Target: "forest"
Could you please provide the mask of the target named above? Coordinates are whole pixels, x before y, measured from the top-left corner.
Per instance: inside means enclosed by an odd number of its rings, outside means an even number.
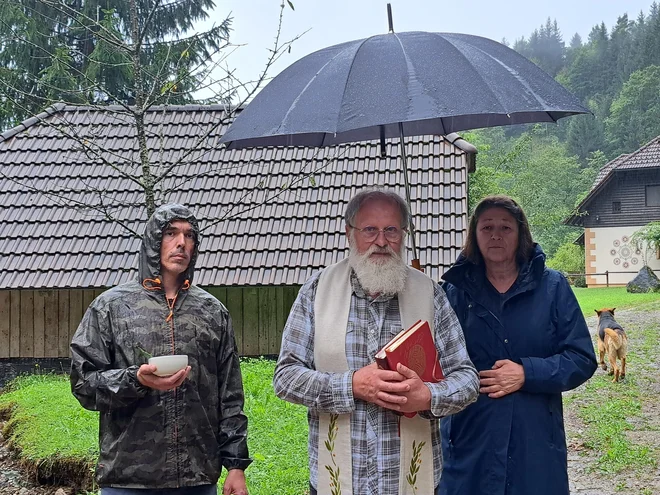
[[[581,231],[561,224],[590,189],[599,168],[622,153],[630,153],[660,134],[660,6],[655,2],[634,18],[622,13],[615,25],[595,24],[585,40],[576,34],[567,39],[556,21],[550,18],[526,37],[514,41],[510,46],[537,64],[582,100],[593,114],[570,117],[553,124],[484,129],[464,133],[464,137],[478,148],[477,171],[470,177],[469,200],[471,208],[486,194],[505,193],[519,201],[528,215],[535,237],[556,267],[575,272],[583,270],[584,256],[573,242]],[[208,18],[214,4],[212,0],[183,0],[159,4],[146,0],[0,0],[0,131],[8,129],[58,101],[86,104],[112,104],[147,106],[156,104],[232,102],[243,88],[256,87],[263,81],[237,82],[229,69],[222,77],[209,78],[231,39],[231,18],[227,18],[205,32],[195,32],[195,24]],[[197,100],[195,91],[202,87],[211,90],[203,101]],[[274,56],[287,48],[286,42],[273,48]]]

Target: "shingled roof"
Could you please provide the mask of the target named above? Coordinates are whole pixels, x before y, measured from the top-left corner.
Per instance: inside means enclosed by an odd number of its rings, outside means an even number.
[[[596,177],[589,193],[580,203],[576,209],[576,212],[563,221],[564,224],[581,226],[583,221],[584,213],[588,211],[589,206],[594,199],[604,187],[612,181],[616,180],[617,174],[631,170],[639,170],[660,167],[660,135],[645,145],[634,152],[629,154],[623,154],[614,159],[603,166]]]
[[[180,202],[191,207],[201,221],[202,241],[195,282],[203,286],[302,284],[316,270],[345,257],[343,210],[350,197],[365,185],[386,184],[403,194],[397,143],[386,143],[387,157],[381,159],[378,142],[365,142],[322,149],[278,148],[229,151],[217,142],[227,126],[216,126],[225,116],[222,106],[185,105],[153,108],[146,113],[148,145],[156,173],[180,159],[183,164],[161,182],[157,202]],[[3,227],[0,233],[0,289],[109,287],[135,277],[140,239],[124,227],[141,234],[146,218],[139,186],[103,163],[103,158],[119,169],[138,170],[138,148],[129,116],[118,107],[86,107],[57,105],[0,135],[0,222]],[[412,202],[422,267],[436,281],[457,257],[462,244],[467,215],[467,169],[466,150],[475,149],[454,135],[451,140],[436,135],[407,139]],[[123,225],[106,218],[108,213]],[[188,151],[199,142],[198,151]]]

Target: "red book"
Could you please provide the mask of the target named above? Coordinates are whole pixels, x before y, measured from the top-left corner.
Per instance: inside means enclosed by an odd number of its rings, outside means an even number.
[[[428,322],[424,320],[418,320],[413,326],[400,332],[391,340],[374,356],[379,367],[383,369],[396,370],[399,363],[415,371],[422,381],[436,383],[444,378],[436,349]],[[408,417],[414,417],[415,413],[403,413]]]

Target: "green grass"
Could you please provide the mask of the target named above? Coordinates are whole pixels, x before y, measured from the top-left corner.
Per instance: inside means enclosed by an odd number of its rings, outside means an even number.
[[[597,374],[588,382],[582,399],[583,405],[580,409],[579,416],[589,427],[585,432],[584,445],[601,453],[596,466],[600,471],[616,473],[626,470],[642,471],[657,464],[649,446],[631,444],[625,432],[634,429],[632,421],[642,416],[640,391],[633,377],[627,375],[625,381],[613,387],[609,375]]]
[[[660,309],[660,293],[628,293],[625,287],[611,287],[609,288],[573,288],[575,294],[577,298],[584,315],[589,316],[595,315],[594,310],[606,307],[621,309],[636,307],[642,307],[639,309]]]
[[[294,494],[303,494],[309,485],[309,477],[307,453],[307,409],[281,400],[275,396],[272,385],[275,362],[271,360],[259,359],[251,359],[242,361],[242,368],[246,401],[245,411],[249,421],[248,440],[250,455],[254,462],[246,472],[249,493],[253,495]]]
[[[98,430],[98,414],[83,409],[69,391],[69,383],[66,377],[51,375],[30,375],[21,377],[13,382],[9,392],[0,396],[0,407],[14,405],[15,409],[7,427],[11,433],[11,439],[22,449],[22,456],[28,460],[40,460],[60,456],[65,457],[95,458],[97,454]]]
[[[98,414],[82,408],[71,394],[67,377],[51,375],[33,375],[20,378],[14,381],[8,391],[0,396],[0,410],[13,411],[8,426],[10,442],[21,450],[23,458],[35,466],[52,465],[54,470],[62,470],[62,461],[73,461],[78,465],[83,464],[88,471],[95,462],[98,454]],[[253,495],[291,494],[299,495],[304,493],[308,486],[307,443],[307,429],[306,408],[285,402],[276,397],[271,384],[275,362],[263,359],[242,360],[242,369],[246,398],[245,411],[249,421],[248,440],[250,455],[254,461],[246,472],[249,492]]]

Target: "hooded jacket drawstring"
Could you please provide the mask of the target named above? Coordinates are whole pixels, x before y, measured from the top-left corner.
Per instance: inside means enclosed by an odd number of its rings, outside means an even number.
[[[171,321],[173,317],[173,310],[180,290],[188,290],[190,287],[190,281],[186,279],[177,293],[172,299],[166,297],[166,301],[169,309],[169,313],[166,319],[167,323]],[[153,279],[145,278],[142,283],[142,286],[147,290],[162,290],[161,280],[158,278]]]

